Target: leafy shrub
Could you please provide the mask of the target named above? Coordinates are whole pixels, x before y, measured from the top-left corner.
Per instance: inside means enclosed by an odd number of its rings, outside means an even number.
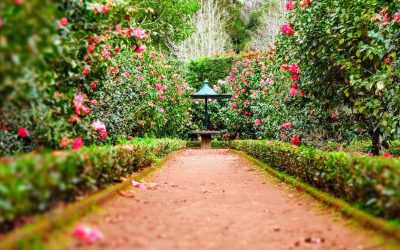
[[[245,152],[263,161],[273,168],[277,169],[297,178],[322,190],[330,193],[366,210],[375,215],[387,218],[394,219],[398,218],[400,211],[400,160],[392,158],[388,159],[381,157],[360,156],[342,152],[326,152],[305,146],[298,147],[288,144],[280,142],[262,141],[232,141],[230,145],[231,147]]]
[[[121,177],[125,177],[140,169],[151,165],[155,157],[162,157],[174,150],[184,148],[186,144],[184,141],[168,139],[142,139],[123,145],[115,146],[89,147],[76,151],[57,151],[41,154],[31,153],[10,158],[0,158],[0,225],[4,226],[8,223],[25,215],[29,215],[46,211],[61,201],[71,202],[77,197],[100,189],[107,185],[120,180]]]
[[[300,97],[296,102],[298,108],[311,110],[306,106],[317,107],[311,109],[316,121],[320,120],[326,123],[327,118],[338,124],[334,130],[345,132],[336,134],[336,141],[349,141],[353,138],[347,138],[346,131],[353,130],[356,134],[369,135],[372,141],[372,150],[374,154],[382,153],[382,146],[388,146],[387,142],[399,133],[400,79],[399,55],[400,5],[399,1],[373,0],[363,0],[347,1],[335,0],[301,1],[294,1],[294,7],[287,15],[286,22],[282,27],[282,32],[277,41],[277,57],[282,65],[298,64],[300,66],[301,78],[294,81],[305,91],[305,97]],[[293,82],[288,76],[286,82],[289,87]]]
[[[140,45],[165,49],[170,41],[179,42],[188,37],[193,31],[189,18],[200,6],[196,0],[174,1],[165,0],[157,1],[148,0],[144,1],[133,0],[125,1],[50,1],[9,1],[0,3],[1,54],[0,61],[5,67],[0,68],[0,93],[3,98],[0,102],[0,124],[2,128],[0,138],[0,155],[8,154],[16,150],[28,151],[35,147],[61,148],[60,143],[73,138],[82,137],[85,143],[114,143],[117,139],[117,132],[123,131],[122,137],[141,135],[159,135],[162,127],[171,135],[185,125],[188,115],[184,110],[187,105],[179,95],[178,85],[183,86],[182,77],[172,78],[181,70],[175,67],[169,68],[162,67],[175,64],[162,58],[158,51],[153,59],[147,53],[144,60],[140,60],[138,54]],[[167,100],[159,100],[161,105],[167,105],[164,116],[169,116],[169,121],[165,123],[165,117],[157,116],[155,112],[143,114],[138,106],[140,93],[122,87],[128,85],[138,85],[137,91],[144,91],[153,97],[148,100],[155,100],[153,88],[146,88],[135,78],[124,79],[124,74],[135,69],[131,67],[127,70],[128,64],[142,66],[144,74],[150,81],[154,70],[166,79],[158,83],[169,86]],[[92,122],[101,121],[100,109],[110,124],[105,124],[109,134],[102,133],[102,138],[109,137],[108,141],[101,139],[99,134],[93,131]],[[117,88],[116,82],[112,84],[109,69],[119,70],[123,83],[115,93],[112,88]],[[30,133],[25,141],[16,136],[19,127],[26,127]],[[115,97],[119,93],[122,101],[113,103],[97,98],[104,97]],[[116,107],[126,112],[133,111],[125,122],[122,115]],[[83,99],[82,110],[73,109],[77,101]],[[147,35],[137,36],[135,32],[140,29],[145,31]],[[93,82],[98,84],[98,92],[94,91]],[[146,125],[141,127],[136,123],[144,121]],[[128,127],[127,123],[135,118],[135,122]],[[154,101],[154,108],[161,107]],[[145,131],[137,128],[150,128]],[[152,87],[158,82],[152,82]],[[123,100],[125,105],[120,105]]]

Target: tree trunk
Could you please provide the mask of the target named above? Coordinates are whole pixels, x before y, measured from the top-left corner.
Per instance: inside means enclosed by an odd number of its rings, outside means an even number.
[[[371,133],[370,133],[372,141],[371,153],[373,153],[375,155],[380,155],[381,152],[383,152],[383,147],[382,145],[383,139],[381,134],[380,131],[375,131]]]

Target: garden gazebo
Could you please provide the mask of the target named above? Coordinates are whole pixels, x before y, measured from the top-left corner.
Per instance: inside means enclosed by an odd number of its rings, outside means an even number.
[[[205,101],[205,113],[204,126],[204,130],[200,130],[192,131],[191,133],[197,135],[201,137],[201,148],[204,149],[210,149],[211,147],[211,136],[214,134],[218,134],[221,132],[219,131],[212,131],[210,128],[209,118],[208,111],[208,100],[211,99],[219,99],[230,98],[233,96],[230,94],[219,94],[214,91],[209,85],[209,81],[205,79],[203,87],[195,94],[191,95],[192,98],[197,99],[204,99]]]

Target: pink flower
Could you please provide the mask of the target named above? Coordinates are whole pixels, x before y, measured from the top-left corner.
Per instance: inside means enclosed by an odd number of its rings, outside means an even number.
[[[143,70],[142,69],[142,67],[140,66],[136,66],[136,70],[139,71]]]
[[[286,8],[289,12],[290,11],[294,10],[296,6],[294,2],[290,1],[286,3]]]
[[[300,5],[301,8],[304,9],[310,5],[312,1],[313,0],[303,0]]]
[[[296,96],[297,92],[297,90],[293,88],[292,88],[289,90],[289,94],[292,96]]]
[[[72,143],[72,149],[75,150],[79,150],[84,144],[83,140],[81,140],[83,139],[79,137],[79,138],[74,139]]]
[[[261,125],[261,120],[260,119],[257,119],[256,118],[255,123],[257,126]]]
[[[164,108],[161,107],[159,110],[160,113],[164,113],[165,112]]]
[[[93,228],[79,224],[79,225],[76,226],[73,233],[73,236],[78,239],[83,243],[88,244],[90,244],[98,240],[103,238],[103,234],[101,233],[99,229]]]
[[[135,30],[134,33],[135,38],[140,39],[146,37],[146,35],[145,30],[139,28]]]
[[[109,10],[110,9],[106,6],[104,6],[101,11],[103,14],[107,13]]]
[[[146,190],[147,188],[143,183],[137,182],[132,180],[132,186],[133,186],[137,188],[142,190]]]
[[[18,129],[18,136],[22,138],[24,138],[28,136],[29,134],[28,130],[24,127],[22,127]]]
[[[400,26],[400,12],[398,13],[396,13],[393,18],[393,21],[397,22]]]
[[[108,136],[107,132],[102,132],[101,135],[101,139],[103,139],[103,140],[107,138]]]
[[[289,24],[285,23],[283,24],[282,24],[281,28],[281,32],[284,34],[289,35],[293,35],[295,32],[291,27]]]
[[[141,53],[145,51],[147,50],[145,49],[147,49],[145,45],[140,45],[136,50],[137,53]]]
[[[282,126],[283,127],[286,129],[290,129],[293,125],[290,123],[283,123]]]
[[[138,78],[139,81],[141,81],[145,78],[144,77],[143,75],[139,75]]]
[[[130,76],[128,72],[125,72],[123,73],[126,78],[129,78]]]
[[[96,105],[97,103],[97,101],[93,99],[89,101],[91,105]]]
[[[64,26],[68,25],[68,19],[65,17],[64,17],[59,20],[59,24],[62,26]]]
[[[96,121],[92,123],[92,125],[95,131],[99,131],[106,132],[106,128],[104,123],[100,121]]]
[[[290,73],[295,74],[299,74],[301,73],[300,68],[298,65],[299,64],[294,64],[290,65],[288,69]]]
[[[90,112],[90,108],[84,105],[83,105],[81,109],[83,114],[88,114]]]

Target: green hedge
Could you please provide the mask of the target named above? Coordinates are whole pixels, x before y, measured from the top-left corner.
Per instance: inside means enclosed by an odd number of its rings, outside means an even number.
[[[235,61],[239,60],[242,57],[236,56],[224,56],[222,57],[205,57],[191,61],[187,66],[188,70],[188,81],[192,87],[198,89],[202,86],[202,82],[207,79],[212,85],[218,82],[218,80],[225,80],[231,70],[233,65]]]
[[[9,223],[25,215],[29,215],[46,211],[61,201],[67,202],[72,201],[78,196],[98,190],[109,184],[120,181],[120,177],[128,176],[139,169],[150,166],[155,159],[166,155],[175,150],[186,147],[186,141],[170,139],[141,139],[127,144],[116,146],[89,147],[76,151],[58,151],[40,154],[33,153],[10,158],[0,158],[0,227],[10,226]]]
[[[400,219],[400,160],[392,158],[388,159],[381,157],[358,156],[342,152],[326,152],[308,147],[295,147],[289,144],[278,142],[255,141],[249,140],[245,141],[232,141],[229,147],[243,151],[254,157],[263,161],[271,167],[284,172],[320,189],[330,193],[347,201],[358,207],[363,209],[372,214],[390,219]]]

